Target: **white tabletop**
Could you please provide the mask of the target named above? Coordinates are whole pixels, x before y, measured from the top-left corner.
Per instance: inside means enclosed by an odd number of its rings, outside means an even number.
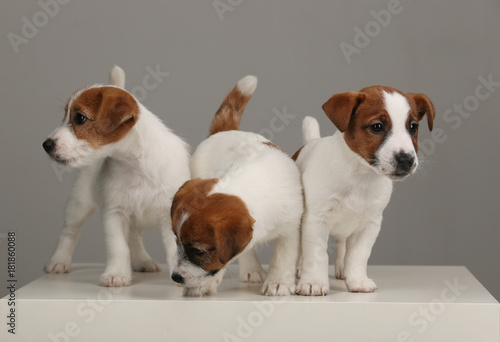
[[[344,282],[330,277],[330,295],[322,297],[291,296],[278,298],[266,297],[259,295],[260,285],[240,283],[237,278],[237,268],[231,266],[215,295],[202,298],[184,298],[180,287],[171,280],[165,272],[155,274],[135,273],[132,285],[125,288],[104,288],[96,285],[104,268],[102,264],[73,264],[70,273],[61,275],[44,275],[16,292],[16,335],[9,334],[5,324],[1,325],[0,336],[16,341],[97,341],[120,337],[120,341],[324,341],[499,341],[500,308],[498,303],[464,266],[369,266],[369,274],[380,288],[374,293],[347,293]],[[4,321],[9,311],[6,297],[1,300],[1,316]]]

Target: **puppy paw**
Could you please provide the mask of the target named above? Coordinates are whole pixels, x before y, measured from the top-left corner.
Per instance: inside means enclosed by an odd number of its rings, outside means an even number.
[[[71,262],[69,261],[53,261],[51,260],[45,265],[44,270],[47,273],[51,274],[55,274],[68,273],[69,271]]]
[[[132,268],[134,272],[159,272],[162,270],[159,266],[155,261],[151,259],[146,259],[148,260],[143,260],[135,262],[132,262]]]
[[[295,284],[293,283],[282,282],[276,281],[266,281],[263,285],[261,289],[261,294],[267,296],[288,296],[294,294],[295,290]]]
[[[327,281],[300,281],[298,285],[295,293],[299,295],[308,296],[324,296],[328,294],[329,290],[329,282]]]
[[[183,296],[188,297],[202,297],[217,293],[216,292],[216,289],[214,289],[208,286],[200,286],[198,287],[184,287],[183,290]]]
[[[131,275],[116,273],[105,273],[101,275],[99,283],[100,286],[109,287],[120,287],[129,286],[131,282]]]
[[[338,267],[340,268],[335,267],[335,277],[338,279],[344,280],[346,279],[342,268]]]
[[[368,293],[373,292],[375,291],[377,287],[373,280],[371,279],[366,278],[364,278],[359,279],[350,279],[346,280],[346,284],[349,291],[350,292],[355,292]]]
[[[240,280],[241,282],[250,283],[263,283],[267,276],[265,271],[263,270],[246,270],[240,272]]]

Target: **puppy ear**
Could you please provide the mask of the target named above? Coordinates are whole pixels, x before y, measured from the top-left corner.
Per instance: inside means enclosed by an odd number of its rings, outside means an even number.
[[[174,220],[174,215],[177,208],[182,199],[186,196],[186,192],[185,190],[189,183],[193,181],[191,180],[190,180],[184,183],[177,191],[172,200],[170,215],[171,215],[171,219]]]
[[[252,224],[246,224],[235,226],[228,225],[222,228],[214,228],[217,254],[220,263],[224,265],[237,255],[243,251],[243,250],[250,241],[252,237],[253,231]]]
[[[123,124],[127,123],[131,125],[135,124],[139,110],[136,100],[127,92],[116,88],[109,87],[107,88],[103,88],[102,95],[102,99],[96,121],[96,130],[98,134],[105,135],[111,133]]]
[[[348,128],[351,117],[357,107],[365,98],[365,94],[361,92],[347,92],[333,95],[325,104],[323,104],[322,108],[328,117],[341,132],[345,132]]]
[[[212,209],[217,208],[216,218],[212,224],[215,238],[215,245],[219,261],[224,265],[237,255],[243,251],[252,238],[253,232],[253,225],[255,221],[249,214],[245,204],[239,197],[219,193],[211,196],[213,201],[211,204]]]
[[[433,123],[435,116],[435,107],[429,99],[425,94],[417,93],[408,93],[407,96],[413,99],[416,105],[418,118],[420,122],[427,113],[427,119],[429,130],[432,131],[433,127]]]

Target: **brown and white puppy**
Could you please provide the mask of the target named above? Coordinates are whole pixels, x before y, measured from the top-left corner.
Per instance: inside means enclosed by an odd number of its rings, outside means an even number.
[[[172,227],[177,238],[178,252],[178,261],[172,276],[173,280],[184,285],[185,296],[201,296],[214,293],[224,274],[226,265],[238,257],[240,268],[240,280],[247,282],[264,282],[260,292],[265,295],[291,295],[295,290],[295,271],[299,247],[299,230],[303,207],[302,190],[299,171],[292,160],[278,148],[262,136],[254,133],[238,131],[241,115],[256,86],[256,77],[247,76],[229,93],[216,114],[210,129],[210,136],[198,146],[191,159],[191,174],[194,179],[184,184],[175,195],[172,207]],[[255,245],[275,239],[275,248],[267,278],[255,254]]]
[[[305,207],[302,228],[302,273],[296,292],[303,295],[326,295],[329,289],[327,243],[330,233],[334,236],[336,249],[335,272],[337,278],[345,279],[348,290],[354,292],[373,292],[377,285],[366,275],[367,262],[381,226],[383,212],[389,201],[392,190],[392,180],[401,180],[414,173],[418,166],[417,143],[419,122],[427,115],[428,126],[431,131],[436,110],[425,94],[405,93],[387,86],[371,86],[356,92],[348,92],[334,95],[322,106],[325,113],[339,130],[333,136],[321,138],[317,121],[310,117],[306,117],[303,124],[304,146],[293,156],[301,171],[305,197]]]
[[[124,89],[125,77],[122,69],[115,67],[110,73],[110,86],[96,85],[79,90],[72,95],[66,106],[62,125],[54,131],[42,145],[52,159],[65,166],[81,168],[67,204],[64,224],[56,250],[44,270],[49,273],[64,273],[69,271],[73,252],[83,223],[96,207],[101,207],[107,251],[106,269],[99,282],[104,286],[125,286],[131,284],[132,270],[154,272],[160,269],[144,248],[141,235],[147,227],[163,228],[164,241],[167,246],[168,260],[171,265],[175,256],[175,239],[171,231],[169,214],[172,197],[179,186],[189,178],[188,153],[187,145],[129,93]]]

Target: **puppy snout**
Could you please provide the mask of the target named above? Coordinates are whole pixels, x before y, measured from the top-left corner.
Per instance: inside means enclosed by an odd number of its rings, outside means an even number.
[[[410,171],[413,167],[415,160],[415,158],[410,154],[408,153],[400,152],[394,155],[394,157],[396,162],[397,168],[400,173],[406,173]]]
[[[178,273],[173,273],[171,277],[173,281],[177,283],[182,284],[184,283],[184,278]]]
[[[49,138],[48,139],[44,141],[42,145],[45,151],[49,154],[52,152],[55,146],[55,141],[53,139]]]

